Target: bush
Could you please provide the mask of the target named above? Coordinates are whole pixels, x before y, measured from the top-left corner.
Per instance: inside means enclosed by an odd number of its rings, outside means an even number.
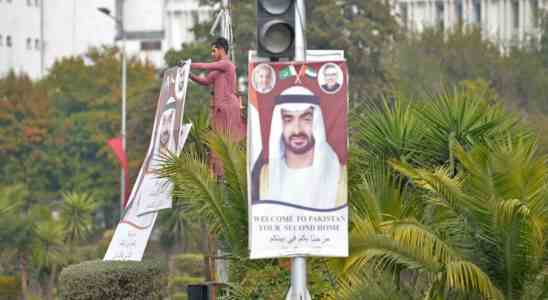
[[[167,285],[167,266],[164,262],[154,261],[132,262],[134,261],[104,261],[97,260],[93,261],[89,261],[67,267],[61,273],[59,279],[59,292],[62,299],[86,300],[103,299],[160,299],[164,296]]]
[[[7,300],[12,299],[19,299],[21,291],[19,278],[14,276],[0,276],[0,299],[5,299]]]
[[[182,254],[175,256],[175,266],[179,274],[185,274],[194,277],[198,277],[203,275],[204,263],[204,256],[200,254],[185,253],[187,254]]]

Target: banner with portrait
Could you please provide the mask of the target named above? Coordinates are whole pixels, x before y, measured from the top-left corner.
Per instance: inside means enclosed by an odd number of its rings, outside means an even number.
[[[251,258],[306,256],[328,256],[343,257],[348,255],[347,162],[348,158],[347,119],[348,87],[348,74],[346,62],[342,56],[325,59],[308,59],[306,63],[286,62],[262,62],[252,61],[249,66],[248,152],[248,180],[250,205],[249,214],[249,239]]]
[[[166,155],[173,154],[179,154],[183,147],[191,127],[190,124],[182,124],[183,113],[190,69],[190,62],[181,67],[177,67],[166,70],[164,76],[156,111],[151,140],[148,151],[140,170],[126,206],[126,212],[123,218],[118,224],[108,249],[103,260],[141,260],[156,219],[159,210],[172,207],[171,197],[172,183],[167,179],[158,177],[158,171],[161,162]]]
[[[132,201],[132,196],[143,198],[143,202],[138,211],[139,215],[172,207],[171,195],[172,185],[167,178],[159,178],[157,172],[160,167],[162,160],[171,153],[179,153],[182,148],[180,141],[181,134],[184,133],[182,122],[183,118],[186,93],[190,71],[190,62],[181,67],[169,69],[164,73],[164,79],[162,88],[158,101],[156,114],[151,139],[145,160],[142,166],[141,171],[136,181],[137,191],[135,195],[131,195],[129,201]]]

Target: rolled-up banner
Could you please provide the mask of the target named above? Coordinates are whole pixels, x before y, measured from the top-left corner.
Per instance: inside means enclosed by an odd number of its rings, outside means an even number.
[[[250,62],[249,69],[248,149],[248,175],[250,207],[249,226],[251,258],[287,257],[296,256],[328,256],[343,257],[348,255],[347,165],[348,157],[347,119],[348,87],[348,71],[344,58],[327,60],[317,59],[305,63],[289,62]]]
[[[186,91],[190,66],[189,62],[180,68],[172,68],[165,71],[157,107],[151,140],[147,155],[139,172],[136,182],[133,187],[126,208],[126,212],[122,219],[117,226],[104,258],[104,260],[132,260],[141,261],[157,216],[158,210],[171,207],[171,196],[172,184],[166,179],[159,179],[157,172],[163,155],[170,153],[178,154],[182,150],[190,129],[190,124],[182,124]]]
[[[170,153],[176,154],[180,152],[182,148],[179,141],[182,136],[181,131],[183,131],[182,123],[186,93],[190,71],[190,60],[183,67],[170,69],[165,72],[162,89],[158,101],[152,136],[147,155],[136,182],[137,190],[135,197],[143,198],[143,202],[140,206],[138,213],[140,215],[167,208],[171,208],[172,204],[171,193],[173,187],[167,178],[159,178],[157,172],[163,159]],[[133,201],[132,196],[129,201]]]

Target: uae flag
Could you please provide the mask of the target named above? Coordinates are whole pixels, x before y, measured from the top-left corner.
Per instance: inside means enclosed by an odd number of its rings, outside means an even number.
[[[281,80],[283,80],[297,75],[297,72],[294,65],[289,65],[289,66],[282,68],[279,72],[279,76]]]

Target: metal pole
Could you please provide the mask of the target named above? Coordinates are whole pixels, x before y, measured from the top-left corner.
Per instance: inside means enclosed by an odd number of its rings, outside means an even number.
[[[122,39],[122,103],[122,123],[121,130],[123,151],[126,152],[126,118],[127,84],[127,70],[126,47],[126,38],[124,26],[123,13],[121,16],[120,24]],[[120,207],[121,207],[120,214],[121,219],[124,213],[125,191],[126,187],[124,168],[121,171]]]
[[[305,0],[297,0],[295,7],[295,61],[305,61],[306,53],[305,55],[306,47],[305,29],[306,27],[306,13]]]
[[[40,1],[40,53],[40,77],[41,77],[45,75],[44,71],[45,69],[45,37],[44,30],[45,22],[44,17],[45,19],[44,6],[44,1]]]
[[[222,19],[221,24],[221,36],[227,39],[228,41],[229,37],[227,33],[227,29],[226,27],[227,25],[226,14],[225,14]],[[229,6],[229,0],[222,0],[222,9],[226,10]]]
[[[124,152],[126,152],[126,119],[127,85],[127,75],[126,42],[126,36],[124,26],[124,15],[123,11],[124,7],[124,3],[122,1],[120,6],[116,6],[119,8],[119,17],[113,16],[108,8],[102,7],[97,7],[98,11],[115,21],[119,28],[121,36],[122,46],[121,44],[122,74],[122,110],[121,125],[122,147]],[[125,190],[126,190],[125,183],[125,176],[124,169],[121,169],[120,182],[120,219],[122,219],[124,214]]]
[[[297,257],[293,257],[291,261],[291,286],[285,300],[310,300],[311,298],[307,288],[306,258],[302,256]],[[305,61],[306,57],[306,40],[305,35],[306,19],[305,0],[297,0],[295,7],[295,61]]]
[[[291,261],[291,286],[285,300],[311,300],[311,297],[307,289],[307,280],[306,261],[306,257],[294,257]]]

